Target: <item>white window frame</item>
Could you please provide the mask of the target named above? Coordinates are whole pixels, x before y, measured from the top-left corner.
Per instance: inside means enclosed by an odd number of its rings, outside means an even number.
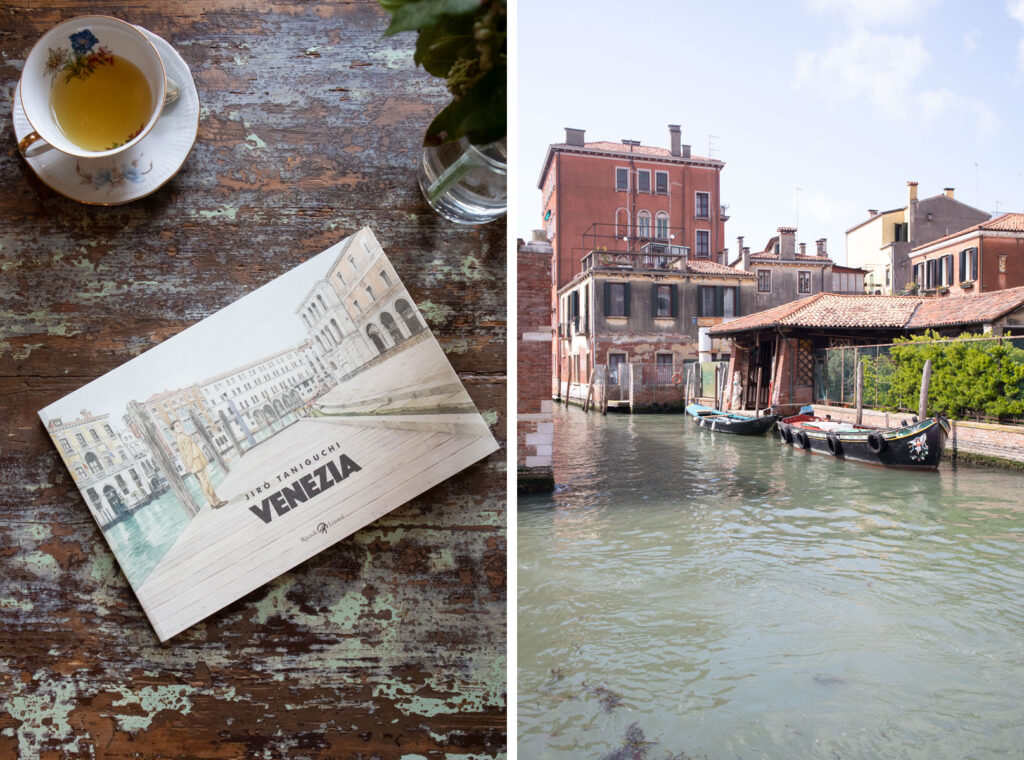
[[[652,223],[652,217],[649,211],[645,210],[640,210],[637,214],[636,229],[637,227],[637,237],[640,239],[651,239],[653,226]]]
[[[656,170],[654,174],[654,184],[653,189],[655,194],[662,195],[669,195],[670,193],[669,171]],[[658,178],[662,176],[665,178],[665,187],[664,191],[658,190]]]
[[[651,170],[647,169],[637,169],[637,191],[640,193],[644,193],[651,194],[653,190],[652,181]],[[643,189],[643,183],[640,178],[645,176],[646,178],[647,189]]]
[[[630,174],[629,167],[623,166],[616,166],[615,169],[613,179],[613,185],[616,192],[629,192],[630,188]],[[620,188],[619,176],[620,171],[625,173],[625,186]]]
[[[798,270],[798,294],[810,294],[812,291],[812,272],[809,270]],[[807,289],[805,290],[801,288],[801,277],[806,275]],[[841,284],[846,284],[844,280],[845,273],[840,273]],[[846,289],[840,292],[847,292]]]
[[[659,240],[668,241],[670,240],[670,219],[669,214],[663,211],[660,211],[655,213],[654,222],[654,231],[655,239]],[[664,236],[659,236],[658,231],[659,222],[663,221],[665,229]]]
[[[710,259],[711,257],[710,242],[710,230],[695,230],[694,247],[694,257]],[[707,247],[705,255],[701,255],[699,242],[702,234],[706,237]]]
[[[628,238],[631,234],[632,224],[629,209],[624,207],[619,207],[615,213],[615,234],[618,239],[624,236]],[[620,212],[624,217],[624,224],[620,223]]]
[[[694,219],[710,219],[710,201],[711,193],[706,191],[695,191],[694,196]],[[702,195],[707,197],[707,213],[703,215],[700,214],[698,199]]]

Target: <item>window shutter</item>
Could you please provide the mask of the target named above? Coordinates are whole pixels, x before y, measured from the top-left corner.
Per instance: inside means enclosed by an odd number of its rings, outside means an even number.
[[[741,289],[738,285],[734,289],[735,293],[734,298],[734,315],[738,317],[743,315],[740,308],[740,297]]]
[[[630,283],[627,281],[624,285],[624,317],[630,317],[630,305],[631,300],[630,295]]]
[[[978,280],[978,250],[975,246],[970,249],[971,261],[971,280]]]
[[[570,296],[571,304],[570,309],[572,318],[575,319],[579,317],[579,291],[577,290],[572,292]]]
[[[651,291],[651,297],[652,317],[659,317],[659,283],[653,283]]]
[[[670,284],[670,314],[675,319],[678,315],[678,303],[677,284]]]

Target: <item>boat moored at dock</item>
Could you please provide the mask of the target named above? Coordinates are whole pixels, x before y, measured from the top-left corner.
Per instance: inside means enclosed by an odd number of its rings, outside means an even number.
[[[741,435],[763,435],[772,429],[780,415],[768,414],[758,417],[752,417],[723,411],[695,403],[686,407],[686,411],[701,427],[717,432],[723,432]]]

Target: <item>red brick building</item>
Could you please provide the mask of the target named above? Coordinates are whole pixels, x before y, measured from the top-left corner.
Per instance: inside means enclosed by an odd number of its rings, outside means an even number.
[[[1024,285],[1024,213],[1008,213],[994,219],[983,222],[917,247],[911,251],[912,280],[924,294],[955,295],[976,294],[1017,287]]]
[[[517,249],[517,328],[517,484],[520,491],[550,491],[554,488],[552,454],[553,436],[552,377],[552,330],[548,286],[551,269],[552,247],[542,240],[525,243],[519,239]]]
[[[581,272],[581,259],[593,249],[634,252],[651,240],[690,248],[694,258],[717,261],[724,246],[724,216],[720,203],[720,174],[725,162],[692,155],[690,146],[682,144],[680,127],[669,125],[669,148],[645,146],[635,141],[609,142],[584,142],[584,130],[566,128],[566,142],[549,146],[538,183],[543,195],[543,213],[545,232],[554,249],[553,290],[563,287]]]

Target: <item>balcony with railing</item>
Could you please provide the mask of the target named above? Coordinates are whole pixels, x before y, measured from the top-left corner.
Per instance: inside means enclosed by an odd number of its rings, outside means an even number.
[[[579,249],[583,271],[599,269],[645,271],[658,270],[685,270],[685,259],[690,258],[690,250],[687,246],[677,245],[673,241],[683,239],[683,227],[671,228],[658,219],[654,225],[639,224],[627,229],[619,225],[603,223],[593,223],[583,235],[583,247]]]
[[[686,262],[690,257],[689,247],[652,242],[644,245],[636,252],[594,250],[586,254],[582,259],[582,271],[601,269],[606,270],[651,271],[686,271]]]

